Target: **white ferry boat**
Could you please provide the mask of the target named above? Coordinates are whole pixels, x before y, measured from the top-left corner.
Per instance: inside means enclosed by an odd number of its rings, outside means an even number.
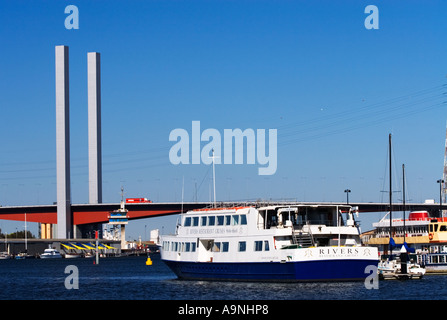
[[[325,281],[364,280],[367,275],[365,268],[371,265],[378,267],[378,248],[361,246],[358,227],[355,222],[350,206],[330,205],[273,205],[262,207],[243,207],[203,209],[190,211],[180,216],[175,235],[161,235],[161,258],[180,279],[217,280],[278,281]]]
[[[447,218],[430,217],[428,211],[414,211],[409,214],[408,219],[392,219],[391,224],[393,229],[392,234],[397,248],[405,242],[414,254],[409,254],[413,262],[425,267],[427,274],[443,274],[447,273]],[[385,217],[381,220],[373,224],[374,229],[365,242],[369,245],[377,247],[380,254],[386,258],[391,251],[389,247],[390,231],[390,220]]]

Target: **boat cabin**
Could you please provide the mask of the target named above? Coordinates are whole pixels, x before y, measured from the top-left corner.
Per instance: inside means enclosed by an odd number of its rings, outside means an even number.
[[[338,226],[339,227],[349,225],[347,224],[353,225],[354,222],[350,211],[350,207],[336,206],[328,206],[317,205],[313,206],[300,206],[280,207],[276,206],[264,207],[259,208],[258,228],[261,229],[280,228],[287,227],[302,227],[305,225],[318,225],[330,227]],[[343,213],[347,213],[349,217],[343,217]]]
[[[414,212],[411,212],[408,219],[393,219],[391,223],[393,229],[392,234],[394,241],[401,244],[405,241],[409,244],[423,244],[447,242],[447,218],[443,218],[429,217],[428,212],[424,211],[418,211]],[[390,219],[382,219],[381,221],[372,224],[375,229],[373,235],[368,241],[368,244],[373,245],[386,245],[389,243],[390,231]]]
[[[188,236],[196,235],[202,237],[206,235],[220,236],[239,235],[268,235],[275,240],[276,247],[280,248],[291,246],[307,247],[316,246],[357,246],[361,244],[358,227],[354,220],[350,206],[334,205],[302,205],[284,206],[275,205],[256,208],[250,207],[220,208],[194,210],[183,215],[177,229],[177,235]],[[204,244],[204,246],[211,246],[215,244]],[[223,244],[222,250],[226,250]]]

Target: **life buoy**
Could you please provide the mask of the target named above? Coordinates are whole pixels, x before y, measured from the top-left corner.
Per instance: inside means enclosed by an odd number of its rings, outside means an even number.
[[[433,234],[431,233],[430,232],[428,238],[429,236],[429,240],[433,240]]]

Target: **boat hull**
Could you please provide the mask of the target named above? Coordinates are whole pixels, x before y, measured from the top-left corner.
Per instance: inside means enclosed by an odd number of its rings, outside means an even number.
[[[43,259],[53,259],[62,258],[62,256],[60,255],[41,255],[40,258]]]
[[[217,280],[240,281],[272,281],[276,282],[303,281],[355,281],[364,280],[371,273],[365,271],[367,267],[373,265],[378,266],[374,262],[369,259],[363,260],[332,260],[273,262],[239,262],[235,263],[227,262],[188,262],[164,260],[168,267],[176,274],[179,279],[192,280]]]

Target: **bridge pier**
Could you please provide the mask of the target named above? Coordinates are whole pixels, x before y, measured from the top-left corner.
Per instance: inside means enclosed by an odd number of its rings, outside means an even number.
[[[53,225],[50,223],[41,223],[41,239],[50,239],[54,238],[53,233]]]
[[[68,238],[71,236],[72,226],[71,201],[70,178],[70,158],[69,115],[69,58],[67,46],[55,46],[55,83],[56,105],[56,147],[57,203],[57,238]]]
[[[95,204],[102,203],[102,162],[101,139],[101,89],[100,66],[100,53],[94,52],[90,52],[87,54],[88,66],[88,152],[89,174],[89,204]]]

